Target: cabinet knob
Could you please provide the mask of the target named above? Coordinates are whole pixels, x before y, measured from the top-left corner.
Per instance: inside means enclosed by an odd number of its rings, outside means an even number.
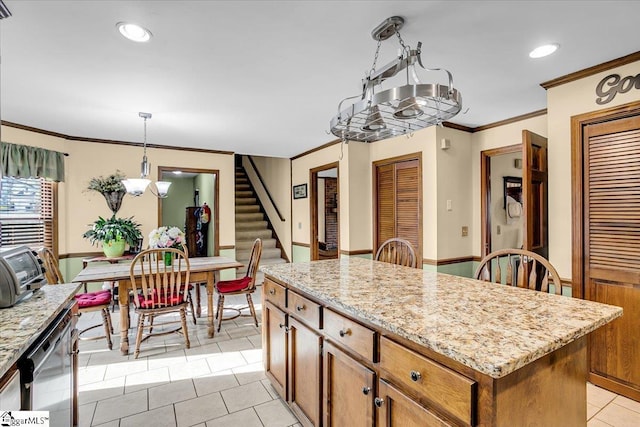
[[[364,395],[368,395],[371,390],[371,388],[367,386],[365,386],[362,388],[362,392]]]
[[[279,326],[280,329],[284,328],[287,326],[284,324],[280,323]]]
[[[348,329],[341,329],[339,332],[340,337],[345,337],[345,336],[350,334],[351,333],[350,329],[346,328]]]
[[[300,306],[302,305],[297,305],[296,307],[296,311],[300,312],[304,310],[305,308],[305,306],[304,305]]]
[[[275,295],[275,288],[274,290],[273,288],[269,290],[269,294],[271,295]]]
[[[416,382],[421,379],[421,373],[416,371],[412,371],[414,370],[410,371],[410,377],[412,381]]]
[[[384,400],[382,398],[376,397],[374,400],[374,402],[375,406],[379,408],[383,406]]]

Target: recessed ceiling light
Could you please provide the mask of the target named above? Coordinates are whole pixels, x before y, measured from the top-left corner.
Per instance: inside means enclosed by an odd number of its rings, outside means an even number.
[[[559,44],[553,43],[555,44],[549,44],[540,46],[536,48],[529,53],[530,58],[539,58],[547,56],[553,53],[559,48]]]
[[[178,175],[182,174],[182,171],[178,170],[174,171],[173,170],[173,174]]]
[[[152,35],[150,31],[136,24],[123,22],[118,22],[116,26],[119,32],[125,37],[130,40],[137,42],[145,42],[149,41]]]

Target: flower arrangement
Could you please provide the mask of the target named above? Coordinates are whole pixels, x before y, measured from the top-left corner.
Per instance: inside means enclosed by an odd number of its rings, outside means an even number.
[[[180,228],[173,226],[169,227],[163,226],[153,230],[149,235],[149,248],[171,248],[182,249],[182,246],[186,241],[184,232]]]

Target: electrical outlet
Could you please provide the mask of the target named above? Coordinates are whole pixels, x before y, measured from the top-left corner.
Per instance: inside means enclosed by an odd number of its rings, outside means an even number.
[[[462,237],[464,237],[468,236],[468,226],[462,226]]]
[[[500,235],[501,233],[501,226],[499,225],[497,225],[497,229],[496,231],[497,235]]]

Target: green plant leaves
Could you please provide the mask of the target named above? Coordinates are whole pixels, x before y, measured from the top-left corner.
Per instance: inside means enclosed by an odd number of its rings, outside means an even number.
[[[92,224],[89,224],[92,228],[84,233],[83,237],[90,240],[91,244],[95,245],[98,243],[108,242],[112,240],[123,240],[132,247],[137,245],[138,241],[142,236],[140,229],[141,225],[133,220],[133,217],[125,218],[116,218],[115,215],[108,219],[100,217]]]

